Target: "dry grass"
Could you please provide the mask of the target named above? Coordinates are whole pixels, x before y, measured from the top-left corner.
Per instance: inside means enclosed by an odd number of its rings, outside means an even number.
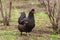
[[[59,40],[60,38],[60,37],[56,36],[55,38],[54,34],[52,37],[52,32],[53,30],[49,28],[48,28],[51,24],[50,23],[47,15],[45,14],[43,13],[45,12],[37,13],[36,12],[35,17],[36,23],[35,21],[36,25],[35,28],[33,30],[30,34],[32,34],[30,36],[26,36],[26,33],[22,33],[25,35],[21,36],[19,30],[18,32],[17,25],[18,25],[17,20],[20,14],[19,12],[15,11],[14,11],[12,15],[12,19],[11,17],[12,21],[11,19],[12,22],[10,22],[10,26],[5,26],[1,25],[0,28],[0,40]]]

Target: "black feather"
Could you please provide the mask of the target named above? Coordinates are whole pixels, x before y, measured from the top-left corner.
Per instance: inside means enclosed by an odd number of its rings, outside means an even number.
[[[34,13],[31,12],[35,10],[31,10],[29,13],[27,19],[25,13],[21,14],[21,15],[18,20],[19,25],[18,26],[19,31],[22,32],[27,32],[25,33],[30,32],[32,31],[32,30],[35,26],[35,24]],[[24,14],[24,15],[23,16],[23,14]]]
[[[25,17],[26,19],[26,15],[25,12],[21,12],[21,16],[18,18],[18,22],[19,24],[23,24],[23,21]]]

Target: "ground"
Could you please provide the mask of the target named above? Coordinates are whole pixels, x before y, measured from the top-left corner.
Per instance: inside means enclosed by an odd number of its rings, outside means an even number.
[[[48,17],[47,14],[44,13],[44,12],[37,13],[35,14],[35,23],[36,25],[35,25],[35,28],[32,30],[32,32],[30,32],[31,35],[30,36],[26,36],[26,33],[23,33],[23,36],[20,35],[20,32],[18,31],[17,26],[19,24],[17,22],[19,16],[18,15],[20,15],[20,13],[19,14],[17,14],[17,11],[15,10],[14,13],[12,14],[12,18],[11,18],[12,20],[11,19],[10,26],[4,26],[2,24],[0,25],[0,40],[60,40],[60,36],[59,35],[53,35],[53,31],[52,28],[49,28],[51,26],[51,24],[50,25],[49,19]],[[17,17],[16,17],[17,16]]]

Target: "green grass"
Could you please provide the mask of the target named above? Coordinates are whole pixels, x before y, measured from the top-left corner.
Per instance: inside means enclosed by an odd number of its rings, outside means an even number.
[[[60,38],[60,36],[56,35],[52,35],[49,37],[55,39]]]
[[[53,40],[55,40],[56,37],[56,40],[58,40],[60,38],[60,36],[57,36],[57,35],[50,35],[50,34],[48,34],[48,37],[46,36],[47,34],[44,33],[43,34],[38,34],[42,36],[38,36],[37,33],[35,34],[34,33],[31,33],[32,35],[29,36],[27,37],[27,36],[21,36],[19,31],[17,30],[17,28],[15,30],[11,30],[9,29],[9,30],[1,30],[2,32],[0,32],[0,40],[47,40],[47,38],[51,39],[52,38]],[[34,30],[42,30],[43,31],[43,30],[52,31],[52,29],[48,29],[46,26],[46,25],[50,25],[49,18],[48,18],[47,14],[45,14],[44,12],[37,13],[35,14],[35,23],[36,24]],[[12,22],[10,22],[10,25],[13,25],[12,27],[14,27],[14,25],[18,25],[17,21],[18,21],[18,18],[20,16],[20,13],[21,11],[20,10],[12,10],[12,17],[11,17],[11,20]],[[11,29],[12,29],[12,28]],[[24,34],[25,34],[25,33]],[[37,36],[36,35],[37,35]],[[50,35],[50,36],[49,35]]]
[[[16,31],[10,31],[6,30],[1,33],[0,34],[1,35],[0,38],[2,40],[15,40],[15,37],[20,33]]]
[[[39,34],[42,36],[34,36],[33,34],[29,36],[21,36],[19,31],[15,30],[5,30],[1,32],[0,33],[0,40],[47,40],[47,38],[51,39],[52,38],[54,40],[60,38],[60,36],[55,35],[51,35],[47,37],[47,34]]]
[[[14,40],[17,35],[19,35],[19,33],[15,31],[16,32],[12,31],[5,31],[1,34],[4,34],[0,36],[0,39],[9,40],[7,39]],[[35,40],[39,39],[43,39],[45,38],[33,36],[31,36],[28,38]],[[23,39],[22,36],[19,38]],[[24,38],[25,40],[25,36],[23,36]],[[26,37],[27,37],[27,36],[26,35]]]

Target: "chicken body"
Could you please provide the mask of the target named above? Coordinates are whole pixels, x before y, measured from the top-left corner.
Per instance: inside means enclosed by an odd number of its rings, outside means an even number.
[[[27,33],[31,32],[34,27],[35,27],[35,23],[34,14],[32,11],[32,9],[29,13],[28,17],[26,17],[26,15],[23,11],[22,13],[18,20],[19,26],[18,24],[18,29],[21,33],[22,36],[22,32],[26,32]]]

